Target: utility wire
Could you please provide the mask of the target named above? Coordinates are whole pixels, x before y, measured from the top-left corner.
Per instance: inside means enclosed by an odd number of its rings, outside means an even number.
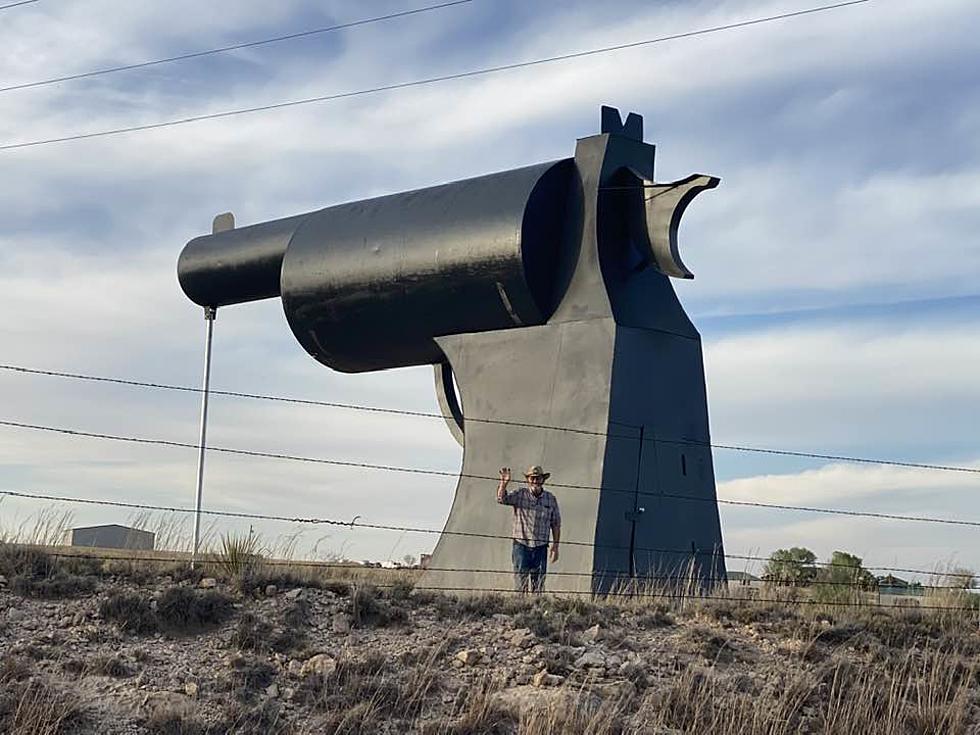
[[[201,509],[202,514],[240,519],[281,521],[299,524],[323,525],[393,531],[482,538],[501,540],[512,540],[511,536],[365,523],[356,522],[360,515],[349,521],[325,518],[280,516],[245,512]],[[87,499],[19,491],[0,490],[0,497],[6,495],[12,497],[71,503],[188,514],[195,513],[195,509],[172,506],[166,506],[101,499]],[[881,571],[957,577],[973,577],[972,573],[940,572],[933,570],[865,564],[865,569]],[[701,550],[643,547],[632,550],[642,552],[716,557],[714,550]],[[817,566],[853,569],[853,565],[823,561],[806,562],[795,560],[778,560],[780,564],[794,565],[804,567]],[[618,550],[630,550],[629,546],[600,544],[586,542],[563,540],[561,544],[577,546]],[[771,557],[763,557],[756,555],[725,553],[723,558],[747,561],[772,562]],[[321,562],[306,562],[312,564]]]
[[[852,456],[706,442],[690,439],[675,439],[652,437],[641,441],[652,443],[701,446],[724,450],[836,461],[939,471],[980,474],[980,468]],[[214,395],[361,411],[366,412],[452,420],[451,416],[435,413],[307,399],[243,392],[210,389],[209,394]],[[192,393],[203,393],[203,388],[186,386],[31,368],[13,365],[0,364],[0,370],[40,376],[55,377],[77,380]],[[564,432],[586,435],[640,441],[639,436],[593,431],[576,428],[493,419],[467,417],[463,421],[470,423],[487,423]],[[621,422],[610,422],[626,428],[640,428]]]
[[[307,37],[433,11],[469,3],[474,0],[454,0],[452,1],[343,23],[254,41],[238,43],[226,46],[147,61],[99,69],[35,81],[0,87],[0,93],[38,87],[132,70],[224,53],[231,51],[254,47]],[[28,0],[33,3],[38,0]]]
[[[596,486],[555,483],[549,483],[549,487],[600,491],[625,494],[656,499],[667,499],[813,513],[974,527],[980,527],[980,521],[838,509],[735,500],[711,497],[703,497]],[[212,446],[207,446],[207,451],[246,456],[268,458],[354,468],[434,476],[499,481],[498,477],[438,470],[313,457]],[[0,419],[0,426],[27,429],[90,438],[138,444],[166,446],[199,450],[200,445],[193,443],[91,432]]]
[[[651,575],[637,574],[631,576],[627,571],[587,572],[563,571],[549,569],[546,576],[589,577],[602,581],[609,581],[619,584],[641,582],[723,582],[734,583],[728,577],[689,575],[685,573]],[[73,553],[44,550],[47,556],[58,558],[132,562],[175,563],[190,562],[190,553],[174,556],[164,556],[156,553],[152,556],[101,555],[89,552]],[[272,559],[258,558],[255,563],[262,567],[283,567],[309,569],[344,570],[353,572],[374,570],[379,567],[364,566],[353,562],[337,562],[310,560]],[[454,568],[428,566],[424,568],[401,567],[381,568],[390,572],[421,571],[427,572],[513,575],[514,569]],[[856,587],[870,591],[877,590],[876,586],[867,582],[842,580],[826,580],[814,579],[798,585],[786,582],[772,582],[774,587],[793,589],[827,586],[846,587]],[[947,590],[964,591],[970,589],[961,585],[929,585],[917,584],[916,589],[935,591]],[[222,554],[204,552],[200,561],[204,563],[220,563]],[[870,571],[875,568],[840,564],[829,564],[828,566],[845,568],[853,572]],[[947,577],[973,577],[972,573],[935,575]]]
[[[0,145],[0,151],[18,149],[125,134],[188,124],[208,120],[287,108],[314,103],[333,101],[474,77],[557,62],[575,59],[740,28],[781,20],[867,3],[872,0],[850,0],[844,2],[706,28],[662,37],[520,62],[384,85],[363,89],[286,101],[251,107],[197,115],[165,121],[37,140]]]
[[[20,0],[19,2],[15,2],[2,5],[0,5],[0,10],[3,10],[20,6],[35,3],[40,0]]]

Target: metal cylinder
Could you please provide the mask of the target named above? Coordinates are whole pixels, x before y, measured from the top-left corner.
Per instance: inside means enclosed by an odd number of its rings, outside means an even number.
[[[416,191],[327,208],[309,216],[298,229],[287,249],[282,268],[281,291],[286,317],[298,341],[316,359],[339,371],[356,372],[439,362],[443,357],[433,338],[437,336],[540,324],[551,314],[569,180],[574,170],[570,160],[523,168]]]
[[[434,337],[544,323],[554,308],[560,245],[563,239],[569,187],[575,174],[574,161],[566,159],[423,189],[325,208],[319,211],[195,238],[183,250],[178,265],[179,282],[191,301],[213,307],[281,295],[286,318],[299,342],[314,358],[339,371],[356,372],[440,362],[443,358]]]

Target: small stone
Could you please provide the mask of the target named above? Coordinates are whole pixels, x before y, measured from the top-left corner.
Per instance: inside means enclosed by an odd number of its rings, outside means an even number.
[[[206,577],[201,579],[198,585],[199,588],[204,589],[212,589],[217,587],[217,579],[210,577]]]
[[[289,591],[284,594],[284,597],[291,600],[296,600],[301,596],[303,591],[302,588],[296,588]]]
[[[349,617],[344,613],[336,613],[331,620],[331,628],[334,633],[341,634],[346,634],[350,632],[351,628],[351,623]]]
[[[73,622],[73,618],[69,615],[65,615],[60,618],[59,623],[59,627],[66,628],[72,626]]]
[[[25,617],[25,613],[19,609],[11,607],[7,611],[7,618],[9,622],[17,622],[23,620]]]
[[[600,625],[597,624],[585,630],[582,634],[582,638],[584,641],[594,643],[600,638],[601,630]]]
[[[604,667],[605,663],[604,657],[598,651],[588,651],[578,658],[574,664],[575,668],[587,668],[585,667],[595,668]]]
[[[331,675],[336,670],[337,666],[336,660],[326,654],[317,654],[306,661],[302,666],[299,674],[304,677],[309,675],[314,674],[324,677]]]
[[[196,698],[199,692],[199,685],[195,682],[186,682],[183,688],[184,693],[189,697]]]
[[[556,686],[562,683],[563,678],[557,675],[551,674],[545,669],[543,669],[532,677],[531,682],[533,686],[538,687]]]
[[[266,695],[272,698],[277,698],[279,695],[279,689],[278,684],[272,682],[265,690]]]
[[[7,578],[3,575],[0,575],[0,587],[6,587],[8,584]]]
[[[481,655],[479,651],[475,649],[465,649],[456,653],[455,658],[467,666],[473,665],[479,661],[481,657]]]
[[[264,593],[268,597],[273,597],[277,595],[278,590],[275,584],[270,584],[265,587]]]
[[[287,700],[292,700],[295,695],[295,689],[291,687],[285,687],[282,692],[283,698]]]

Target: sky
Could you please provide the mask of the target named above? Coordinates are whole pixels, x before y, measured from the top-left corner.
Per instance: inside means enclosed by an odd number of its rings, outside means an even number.
[[[644,115],[647,141],[657,144],[658,181],[674,180],[695,172],[719,176],[723,183],[688,209],[679,246],[696,279],[672,283],[703,337],[712,438],[719,443],[979,468],[980,264],[980,19],[974,0],[876,0],[827,12],[489,75],[115,136],[0,150],[0,362],[4,364],[187,385],[201,381],[204,321],[175,282],[176,257],[187,240],[209,231],[213,215],[231,209],[241,225],[573,155],[575,139],[597,133],[602,103]],[[367,88],[671,35],[815,6],[802,1],[696,0],[692,2],[472,0],[459,6],[234,52],[0,94],[0,147]],[[317,2],[44,0],[0,12],[0,87],[281,35],[419,7],[422,1]],[[454,480],[215,454],[207,457],[205,508],[442,528],[453,498]],[[714,450],[719,498],[980,520],[980,479],[975,475]],[[441,420],[214,397],[209,424],[210,442],[227,447],[457,472],[462,453]],[[312,360],[292,338],[276,299],[221,309],[215,327],[213,387],[418,411],[437,411],[430,367],[354,375],[335,373]],[[0,489],[193,508],[197,457],[193,449],[130,445],[0,427]],[[823,558],[841,548],[873,564],[932,569],[980,566],[978,528],[720,506],[727,552],[763,556],[778,547],[807,546]],[[198,396],[0,372],[0,419],[194,443],[198,432]],[[431,551],[435,535],[253,522],[270,549],[307,556],[386,560]],[[74,525],[143,522],[187,542],[189,517],[136,517],[128,510],[5,499],[0,500],[0,533],[29,532],[37,518],[71,509]],[[209,535],[248,532],[248,522],[206,522]]]

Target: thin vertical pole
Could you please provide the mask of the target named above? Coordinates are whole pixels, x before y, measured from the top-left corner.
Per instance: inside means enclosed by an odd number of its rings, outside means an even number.
[[[193,550],[191,561],[192,570],[198,559],[200,540],[200,526],[203,492],[203,484],[206,447],[207,415],[208,411],[213,333],[214,321],[216,317],[216,307],[204,307],[204,313],[206,324],[206,336],[200,430],[196,492],[196,504],[195,508]]]
[[[633,518],[631,529],[629,548],[629,574],[631,582],[635,582],[634,577],[636,576],[635,553],[634,549],[635,547],[636,524],[638,521],[638,516],[641,511],[639,506],[640,486],[643,458],[644,433],[645,425],[639,425],[639,444],[637,464],[634,501]]]

